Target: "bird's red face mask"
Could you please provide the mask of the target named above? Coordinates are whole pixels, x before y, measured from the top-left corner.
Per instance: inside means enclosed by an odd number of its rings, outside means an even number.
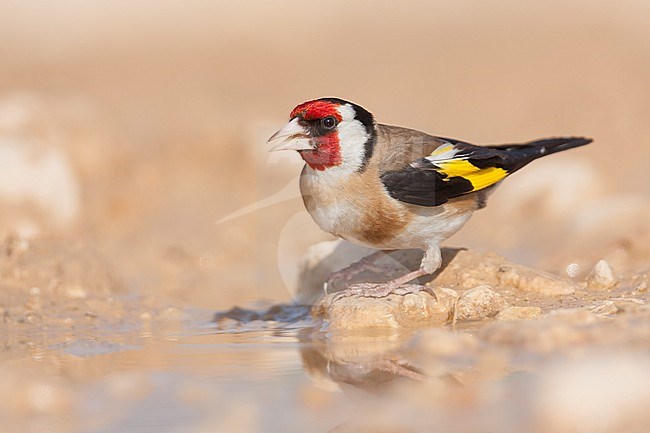
[[[340,165],[342,161],[338,130],[337,129],[343,118],[338,108],[341,104],[325,100],[316,100],[306,102],[294,108],[290,114],[291,121],[271,137],[267,142],[273,145],[270,151],[285,150],[297,150],[305,162],[313,169],[322,171],[328,168]]]

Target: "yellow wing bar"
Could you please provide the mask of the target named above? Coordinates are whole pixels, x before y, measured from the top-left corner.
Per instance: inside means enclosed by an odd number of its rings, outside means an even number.
[[[458,159],[435,163],[439,168],[437,171],[444,174],[448,177],[461,177],[469,181],[473,187],[473,191],[481,190],[500,181],[508,175],[507,171],[501,168],[494,167],[480,168],[475,166],[466,160]]]

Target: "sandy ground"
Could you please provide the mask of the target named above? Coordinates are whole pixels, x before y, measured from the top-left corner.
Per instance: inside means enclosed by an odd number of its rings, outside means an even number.
[[[360,431],[353,417],[344,416],[350,388],[382,397],[400,414],[434,413],[445,431],[476,431],[480,427],[459,422],[471,418],[499,431],[520,431],[527,424],[539,431],[638,431],[648,420],[633,402],[647,401],[647,390],[629,383],[648,383],[647,287],[650,264],[650,179],[647,172],[650,105],[650,7],[643,1],[510,3],[491,1],[478,3],[446,1],[386,5],[373,2],[284,3],[236,2],[68,2],[62,3],[0,2],[0,316],[0,391],[15,398],[0,407],[0,432],[217,431]],[[283,124],[294,104],[320,96],[338,96],[364,105],[381,121],[480,143],[515,142],[546,136],[575,134],[594,137],[593,145],[536,162],[507,180],[448,246],[469,248],[468,269],[486,269],[492,253],[511,264],[549,273],[577,290],[554,298],[495,280],[462,286],[462,275],[444,281],[461,295],[486,282],[513,307],[537,307],[541,310],[516,325],[497,319],[500,309],[455,327],[351,337],[317,333],[300,313],[283,322],[277,310],[252,322],[235,315],[215,334],[212,314],[241,304],[258,313],[315,285],[298,267],[309,247],[331,237],[319,231],[302,207],[296,183],[301,164],[297,155],[268,155],[264,140]],[[619,284],[612,290],[592,291],[585,286],[597,261],[606,260]],[[609,393],[619,414],[577,422],[574,414],[609,413],[595,396]],[[395,431],[433,431],[430,425],[395,425]],[[290,429],[277,414],[290,413],[299,406]],[[392,388],[393,378],[407,375],[413,383]],[[448,391],[449,375],[463,387]],[[259,397],[255,383],[272,391]],[[360,407],[377,401],[352,398]],[[429,401],[424,407],[404,393]],[[504,412],[512,404],[519,416]]]

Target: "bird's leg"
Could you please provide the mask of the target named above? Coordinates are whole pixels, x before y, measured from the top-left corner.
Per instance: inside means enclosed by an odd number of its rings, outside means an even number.
[[[438,243],[431,243],[427,248],[424,255],[419,269],[385,283],[393,290],[419,277],[432,274],[439,269],[442,263],[442,259],[440,247]]]
[[[324,284],[324,290],[327,295],[328,289],[333,286],[333,282],[341,277],[347,282],[354,276],[362,272],[366,271],[381,272],[386,270],[380,266],[375,265],[374,262],[386,254],[394,250],[379,250],[353,263],[347,267],[331,273]]]
[[[400,277],[383,284],[365,284],[352,290],[348,289],[337,293],[333,301],[344,297],[353,296],[359,296],[377,298],[384,297],[392,293],[400,295],[420,292],[421,286],[413,284],[407,285],[405,284],[411,281],[422,276],[431,274],[440,268],[442,261],[440,248],[438,244],[430,244],[425,253],[419,269],[406,274]]]
[[[420,268],[416,270],[399,277],[388,282],[384,284],[392,290],[397,288],[411,281],[420,277],[428,274],[424,269]]]

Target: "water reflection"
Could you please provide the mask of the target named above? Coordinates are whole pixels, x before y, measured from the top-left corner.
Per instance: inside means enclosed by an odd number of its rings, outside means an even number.
[[[435,381],[458,387],[459,381],[450,373],[443,373],[432,376],[417,366],[413,361],[404,355],[403,346],[411,333],[399,333],[371,336],[360,334],[361,335],[316,336],[311,332],[305,331],[300,334],[300,339],[304,344],[300,346],[300,353],[305,371],[320,387],[329,382],[328,389],[340,389],[345,391],[351,387],[375,394],[380,394],[396,386],[412,383],[430,383]]]
[[[465,323],[454,327],[423,328],[412,330],[333,331],[324,329],[303,316],[302,327],[290,331],[296,342],[295,349],[310,384],[296,390],[301,400],[296,407],[317,413],[320,421],[302,425],[301,431],[340,432],[405,433],[486,431],[513,432],[576,432],[591,426],[596,418],[613,426],[601,431],[613,433],[628,422],[620,416],[611,417],[597,408],[605,395],[618,395],[624,403],[616,404],[618,412],[629,414],[633,428],[626,431],[641,432],[646,418],[641,403],[648,392],[636,384],[648,380],[647,333],[637,326],[648,316],[623,316],[600,321],[583,311],[575,311],[534,321]],[[253,320],[239,324],[240,330],[279,323],[281,327],[267,332],[286,336],[286,324],[276,318],[266,322],[249,312],[239,311],[239,315]],[[299,307],[286,305],[274,308],[282,318]],[[294,423],[300,416],[285,407],[287,419]],[[233,320],[233,314],[223,315],[221,326]],[[628,329],[625,340],[620,338],[620,329]]]
[[[262,326],[274,336],[287,336],[288,317],[300,317],[301,329],[292,329],[303,370],[311,383],[308,394],[325,392],[328,397],[319,397],[331,402],[320,412],[326,416],[325,429],[308,431],[347,432],[430,432],[433,418],[423,417],[449,389],[462,389],[461,381],[455,376],[466,370],[466,362],[456,355],[461,351],[472,345],[471,336],[468,344],[467,335],[440,329],[442,345],[430,351],[426,360],[422,358],[422,345],[418,339],[423,330],[391,330],[337,331],[323,330],[318,322],[313,322],[303,313],[310,309],[305,306],[286,304],[254,310],[236,308],[216,315],[220,332],[245,331],[251,333]],[[440,356],[435,356],[436,349]]]

